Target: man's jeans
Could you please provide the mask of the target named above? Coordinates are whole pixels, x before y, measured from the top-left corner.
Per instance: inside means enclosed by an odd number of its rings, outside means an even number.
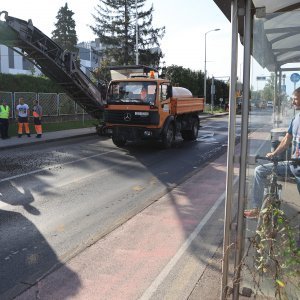
[[[264,193],[264,188],[267,181],[267,176],[271,174],[273,165],[271,162],[270,164],[266,164],[256,167],[254,172],[254,176],[253,195],[252,202],[253,208],[260,208],[262,204],[262,201]],[[290,170],[290,166],[288,162],[279,162],[277,168],[277,175],[279,176],[286,177],[284,176],[291,177],[295,177],[296,179],[298,190],[300,194],[300,176],[296,178]]]

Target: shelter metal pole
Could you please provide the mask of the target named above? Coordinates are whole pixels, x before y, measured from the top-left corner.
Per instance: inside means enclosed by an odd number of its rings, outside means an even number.
[[[279,100],[277,91],[278,89],[278,83],[277,85],[278,77],[278,72],[277,65],[275,71],[274,88],[274,93],[275,107],[274,122],[274,126],[275,124],[277,128],[278,127],[279,115]]]
[[[137,4],[137,0],[135,1],[136,15],[136,65],[140,64],[139,63],[139,59],[138,46],[138,13]]]
[[[282,106],[282,71],[280,68],[279,72],[278,85],[278,92],[279,102],[278,100],[279,108],[279,120],[281,120]]]
[[[225,209],[224,218],[224,226],[223,249],[222,274],[221,293],[221,299],[226,299],[227,292],[228,286],[228,267],[229,253],[230,231],[231,215],[233,192],[234,159],[235,141],[235,129],[236,107],[236,101],[235,96],[237,76],[238,36],[238,9],[237,0],[231,0],[231,23],[232,27],[231,50],[231,74],[230,83],[229,116],[228,139],[227,164],[226,187]]]
[[[251,50],[251,0],[245,0],[244,34],[244,56],[243,63],[244,61],[243,70],[243,96],[242,111],[241,144],[240,162],[239,183],[238,203],[237,224],[236,244],[233,291],[233,299],[235,300],[239,299],[240,278],[242,258],[243,257],[245,236],[245,223],[243,213],[245,208],[246,194],[246,180],[248,145],[248,126],[250,87],[250,72]]]
[[[214,106],[214,101],[215,87],[214,82],[214,78],[212,75],[211,88],[211,111],[213,114]]]

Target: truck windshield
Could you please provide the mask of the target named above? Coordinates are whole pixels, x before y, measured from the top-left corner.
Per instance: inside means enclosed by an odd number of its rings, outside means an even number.
[[[131,82],[127,82],[121,81],[119,82],[115,82],[111,83],[108,91],[107,100],[107,104],[121,104],[126,102],[126,104],[145,104],[154,105],[156,97],[156,82],[136,82],[138,81]]]

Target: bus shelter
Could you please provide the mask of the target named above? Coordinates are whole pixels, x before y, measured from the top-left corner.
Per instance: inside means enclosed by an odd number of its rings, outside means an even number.
[[[244,216],[244,210],[251,206],[251,200],[254,192],[253,188],[254,170],[258,163],[254,158],[258,155],[262,156],[276,148],[285,135],[291,121],[298,113],[292,105],[292,92],[299,86],[300,74],[300,2],[292,0],[273,1],[269,0],[213,0],[231,23],[232,32],[231,47],[231,63],[229,128],[228,139],[226,192],[224,226],[224,237],[222,271],[222,299],[239,299],[240,295],[258,295],[265,297],[284,299],[300,299],[299,230],[300,196],[297,189],[297,182],[287,174],[277,179],[282,188],[280,210],[284,212],[287,219],[277,217],[276,222],[286,224],[272,236],[267,236],[265,245],[274,245],[270,248],[262,246],[261,239],[257,240],[257,235],[261,234],[256,220],[247,220]],[[241,137],[236,136],[236,101],[235,97],[237,80],[238,51],[242,47],[243,67],[243,93],[241,124]],[[290,148],[281,155],[286,161],[291,157]],[[239,43],[244,46],[238,48]],[[237,166],[238,173],[234,173]]]

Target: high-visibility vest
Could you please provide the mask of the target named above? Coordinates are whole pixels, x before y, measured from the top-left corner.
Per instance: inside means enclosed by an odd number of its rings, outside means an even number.
[[[42,116],[40,114],[42,113],[41,108],[39,105],[35,105],[33,108],[33,117],[37,118]]]
[[[9,117],[9,115],[10,109],[8,105],[7,104],[5,108],[4,105],[0,105],[0,118],[3,119],[8,119]]]

